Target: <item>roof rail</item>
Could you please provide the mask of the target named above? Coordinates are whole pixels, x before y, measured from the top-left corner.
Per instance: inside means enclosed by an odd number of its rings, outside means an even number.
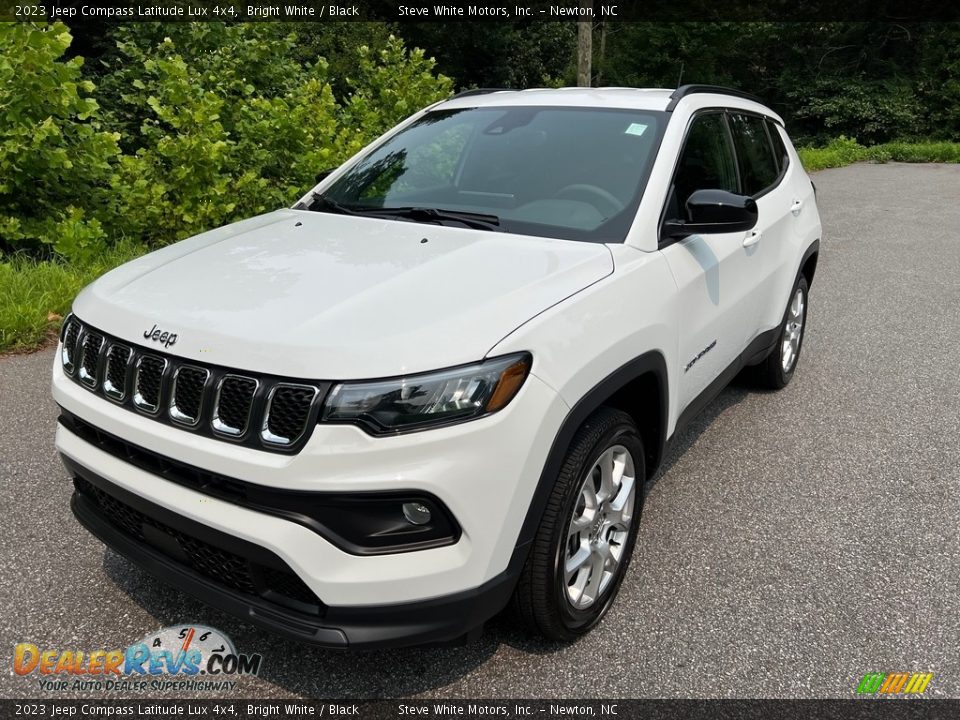
[[[497,92],[511,90],[507,88],[475,88],[459,92],[449,99],[454,99]]]
[[[688,84],[677,88],[670,96],[671,101],[665,111],[672,112],[681,99],[693,94],[700,93],[710,93],[728,95],[756,102],[760,104],[765,104],[757,96],[735,89],[721,86],[717,86],[697,84]]]

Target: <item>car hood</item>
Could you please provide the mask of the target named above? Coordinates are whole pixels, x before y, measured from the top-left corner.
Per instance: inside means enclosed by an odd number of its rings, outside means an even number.
[[[521,236],[427,224],[289,210],[281,210],[211,231],[144,256],[109,273],[84,290],[73,305],[78,318],[124,340],[202,362],[299,378],[330,379],[371,378],[435,369],[481,359],[500,340],[535,315],[613,272],[611,253],[604,245]],[[167,347],[144,336],[152,328],[178,335],[175,344]]]

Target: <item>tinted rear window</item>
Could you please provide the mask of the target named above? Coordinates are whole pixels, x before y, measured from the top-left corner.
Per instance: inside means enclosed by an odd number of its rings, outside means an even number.
[[[774,153],[776,157],[779,169],[781,170],[788,165],[788,154],[777,124],[767,119],[767,128],[773,145]]]
[[[737,114],[731,114],[729,117],[741,175],[742,192],[747,195],[757,195],[773,185],[779,175],[779,169],[766,131],[764,119],[757,116]]]

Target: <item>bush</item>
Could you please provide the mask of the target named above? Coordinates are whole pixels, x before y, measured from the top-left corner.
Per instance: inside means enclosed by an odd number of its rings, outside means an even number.
[[[900,142],[891,142],[870,150],[881,150],[886,154],[887,159],[900,162],[925,162],[948,163],[960,163],[960,143],[952,142],[920,142],[916,143]]]
[[[960,143],[948,142],[915,142],[898,141],[867,147],[859,144],[856,140],[841,136],[822,148],[798,148],[798,153],[805,169],[811,171],[844,166],[857,162],[868,161],[882,163],[890,161],[908,162],[955,163],[960,162]]]
[[[37,258],[54,254],[86,263],[125,236],[154,245],[164,244],[245,217],[290,204],[315,183],[316,173],[337,165],[405,116],[450,94],[452,81],[435,73],[434,62],[418,50],[408,52],[399,39],[389,35],[375,51],[364,45],[354,53],[355,76],[336,80],[350,92],[340,101],[335,98],[326,60],[319,58],[307,63],[297,58],[295,38],[287,24],[261,23],[237,24],[212,23],[130,24],[117,30],[119,59],[110,62],[100,84],[111,109],[104,113],[92,96],[96,86],[81,77],[83,58],[62,59],[72,39],[63,23],[44,25],[0,23],[0,227],[0,252],[29,251]]]
[[[72,39],[62,22],[46,26],[23,23],[0,23],[0,206],[0,250],[55,251],[70,258],[83,259],[101,252],[106,234],[103,221],[119,158],[118,135],[100,129],[98,103],[90,96],[95,89],[93,83],[81,78],[82,59],[61,60]]]
[[[178,42],[168,37],[146,50],[140,33],[156,31],[149,26],[130,26],[120,47],[128,59],[103,83],[122,98],[112,119],[131,136],[123,141],[130,152],[121,163],[119,184],[123,191],[117,222],[122,232],[158,246],[228,222],[292,203],[314,183],[317,172],[337,165],[410,113],[449,95],[453,82],[434,73],[434,63],[417,50],[408,52],[400,40],[391,36],[378,53],[365,46],[356,51],[356,76],[344,79],[351,92],[342,103],[335,98],[325,59],[306,65],[290,60],[293,38],[268,24],[233,25],[214,34],[207,23],[177,27]],[[260,70],[266,58],[275,65],[269,75]],[[142,118],[139,129],[131,130],[132,118]]]
[[[806,170],[811,171],[842,166],[867,159],[867,149],[853,139],[841,136],[822,148],[798,148],[798,153]]]

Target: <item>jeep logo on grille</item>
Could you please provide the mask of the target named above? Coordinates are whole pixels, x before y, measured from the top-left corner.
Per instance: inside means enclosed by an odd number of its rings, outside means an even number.
[[[168,331],[161,331],[156,324],[151,328],[143,333],[144,338],[163,344],[165,347],[169,347],[173,345],[177,342],[178,336],[176,333],[171,333]]]

